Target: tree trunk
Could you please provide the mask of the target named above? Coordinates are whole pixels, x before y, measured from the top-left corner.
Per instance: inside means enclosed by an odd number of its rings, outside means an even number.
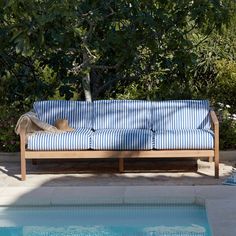
[[[82,82],[85,98],[85,100],[89,102],[92,102],[91,84],[90,75],[90,70],[87,68],[86,68],[83,79],[82,78]],[[85,48],[83,52],[83,63],[87,63],[85,62],[89,61],[89,57],[88,53]]]
[[[91,90],[90,81],[91,83],[90,78],[90,74],[91,73],[87,72],[86,73],[82,80],[83,86],[83,88],[85,96],[86,101],[91,102],[92,102],[92,97]]]

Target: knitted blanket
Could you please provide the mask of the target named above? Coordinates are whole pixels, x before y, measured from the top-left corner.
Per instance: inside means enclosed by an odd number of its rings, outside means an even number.
[[[60,130],[53,126],[49,124],[39,120],[35,112],[27,112],[20,117],[16,125],[15,130],[15,132],[18,136],[20,133],[21,128],[23,128],[25,130],[26,134],[26,140],[27,142],[27,137],[37,131],[44,131],[58,133],[65,132],[61,130]]]

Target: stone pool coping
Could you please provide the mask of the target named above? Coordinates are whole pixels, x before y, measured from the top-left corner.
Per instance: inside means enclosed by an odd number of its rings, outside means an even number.
[[[236,230],[235,224],[236,220],[236,188],[231,186],[87,186],[79,186],[75,187],[4,187],[0,189],[0,206],[4,207],[11,206],[50,206],[63,205],[63,206],[87,204],[121,204],[144,203],[194,203],[205,204],[209,222],[213,232],[213,236],[236,236]]]

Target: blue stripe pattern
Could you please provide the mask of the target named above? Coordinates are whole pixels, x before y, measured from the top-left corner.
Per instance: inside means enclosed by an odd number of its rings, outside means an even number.
[[[103,100],[99,101],[94,101],[94,130],[101,129],[113,129],[111,128],[118,129],[151,129],[151,103],[147,101],[131,100]]]
[[[154,134],[154,149],[213,149],[214,147],[214,134],[212,130],[196,129],[192,129],[194,130],[188,129],[190,130],[176,130],[156,131]]]
[[[92,149],[101,150],[148,150],[152,149],[152,141],[153,137],[152,132],[151,130],[137,129],[101,129],[96,131],[92,137],[91,143],[91,147]]]
[[[80,128],[70,132],[55,133],[40,131],[33,134],[28,138],[28,147],[26,147],[30,150],[40,150],[44,151],[49,150],[47,151],[56,150],[79,150],[90,149],[91,143],[91,137],[93,133],[90,129]]]
[[[209,106],[209,102],[206,100],[171,100],[173,101],[168,101],[152,102],[152,117],[153,125],[152,130],[165,130],[188,129],[210,129]]]
[[[70,127],[77,128],[92,128],[93,109],[92,105],[93,106],[91,102],[79,101],[73,101],[55,100],[52,100],[48,101],[41,101],[35,102],[33,106],[35,111],[37,115],[40,120],[49,124],[54,125],[56,120],[59,119],[67,119]]]

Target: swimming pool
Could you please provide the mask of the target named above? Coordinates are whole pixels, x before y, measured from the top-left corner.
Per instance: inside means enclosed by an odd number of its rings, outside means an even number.
[[[82,206],[58,207],[60,206],[50,207],[18,207],[0,208],[0,236],[211,236],[211,231],[207,219],[205,208],[199,205],[181,204],[176,205],[170,204],[161,205],[149,204],[143,204],[134,205],[130,204],[128,205],[104,205]]]

